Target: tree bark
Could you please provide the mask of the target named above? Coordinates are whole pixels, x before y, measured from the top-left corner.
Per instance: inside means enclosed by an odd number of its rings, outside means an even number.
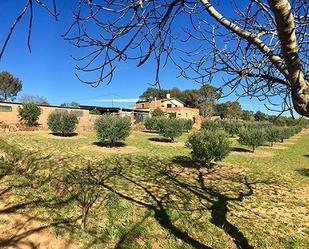
[[[295,110],[300,114],[309,117],[309,83],[305,76],[301,66],[301,62],[298,53],[298,47],[295,28],[294,22],[294,18],[293,14],[291,10],[291,6],[288,0],[268,0],[270,7],[273,12],[275,16],[276,23],[278,34],[280,40],[282,51],[283,57],[287,67],[288,73],[288,79],[291,83],[292,99]]]
[[[298,53],[298,48],[293,15],[291,11],[291,6],[288,0],[268,0],[270,7],[274,14],[279,38],[283,57],[273,54],[270,48],[260,39],[258,35],[247,31],[238,26],[237,24],[230,21],[214,8],[209,0],[200,0],[204,5],[207,12],[220,24],[240,37],[255,45],[261,52],[265,54],[268,58],[286,79],[285,85],[291,89],[291,95],[294,108],[300,114],[309,117],[309,84],[301,67],[301,62]]]

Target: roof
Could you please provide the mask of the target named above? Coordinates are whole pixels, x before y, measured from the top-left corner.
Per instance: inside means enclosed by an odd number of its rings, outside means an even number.
[[[182,101],[178,99],[173,97],[173,98],[158,99],[157,100],[158,101],[162,101],[160,102],[164,101],[175,100],[183,104],[185,103],[183,102]],[[156,101],[154,100],[139,100],[135,103],[143,103]]]
[[[53,105],[42,105],[38,104],[38,106],[43,107],[49,107],[65,109],[69,109],[84,110],[93,110],[95,109],[103,111],[120,111],[118,110],[127,111],[140,112],[149,113],[149,110],[143,110],[131,108],[114,107],[110,107],[92,106],[81,105],[78,107],[61,106]],[[12,102],[4,101],[0,101],[0,103],[7,104],[11,104],[22,105],[25,103],[17,102]]]
[[[179,106],[177,107],[169,107],[165,108],[165,111],[168,111],[166,112],[171,111],[195,111],[195,112],[200,110],[198,108],[184,107]]]
[[[89,110],[93,110],[95,109],[101,111],[108,111],[106,112],[112,111],[116,111],[114,112],[121,111],[125,111],[136,112],[140,112],[149,113],[149,110],[143,110],[131,108],[117,107],[110,107],[94,106],[89,106],[81,105],[80,107],[83,109]]]
[[[77,109],[79,110],[83,109],[81,106],[77,107],[63,106],[53,105],[41,104],[37,104],[37,106],[44,107],[52,107],[56,108],[71,109]],[[14,102],[4,101],[0,101],[0,103],[7,104],[11,104],[22,105],[25,103],[19,102]]]

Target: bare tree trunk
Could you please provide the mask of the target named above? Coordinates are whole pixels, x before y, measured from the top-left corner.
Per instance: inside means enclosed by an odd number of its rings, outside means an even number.
[[[81,228],[83,230],[85,230],[86,226],[87,217],[89,209],[87,204],[86,207],[85,205],[82,209],[82,213]]]
[[[305,116],[309,117],[309,83],[305,76],[301,66],[301,62],[299,58],[298,51],[298,47],[296,35],[293,15],[291,11],[291,6],[288,0],[268,0],[270,6],[275,16],[279,39],[280,39],[283,57],[286,64],[289,75],[288,79],[291,83],[292,97],[294,107],[297,112]]]

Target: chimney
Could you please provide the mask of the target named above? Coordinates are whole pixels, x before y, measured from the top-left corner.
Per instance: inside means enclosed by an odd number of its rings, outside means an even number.
[[[170,93],[166,94],[166,98],[169,99],[170,99],[170,94],[168,94]]]

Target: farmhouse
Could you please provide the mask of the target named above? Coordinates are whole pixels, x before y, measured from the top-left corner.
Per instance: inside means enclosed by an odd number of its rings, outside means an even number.
[[[68,112],[75,113],[79,119],[78,128],[86,129],[91,128],[98,115],[91,114],[93,110],[97,110],[101,114],[110,114],[130,117],[132,123],[138,123],[142,122],[145,118],[149,116],[149,111],[145,110],[138,110],[129,108],[113,107],[86,106],[72,107],[66,107],[51,105],[38,105],[41,109],[41,114],[38,121],[39,125],[43,128],[47,128],[47,120],[50,113],[54,111],[64,111]],[[18,108],[22,106],[22,103],[4,102],[0,102],[0,124],[6,124],[10,126],[19,124]]]
[[[190,119],[194,121],[196,123],[201,118],[199,114],[199,109],[195,108],[193,108],[185,107],[183,102],[175,98],[171,98],[170,94],[167,94],[165,99],[158,99],[156,98],[153,100],[140,101],[136,102],[136,104],[135,108],[138,110],[149,110],[150,112],[157,108],[159,108],[165,112],[171,115],[173,115],[177,118]]]

